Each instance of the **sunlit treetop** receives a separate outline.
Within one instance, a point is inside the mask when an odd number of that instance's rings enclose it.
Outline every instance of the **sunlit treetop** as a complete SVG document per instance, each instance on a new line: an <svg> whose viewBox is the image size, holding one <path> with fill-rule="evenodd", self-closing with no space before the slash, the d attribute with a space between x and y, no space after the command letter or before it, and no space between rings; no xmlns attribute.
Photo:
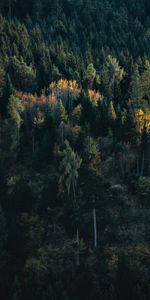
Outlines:
<svg viewBox="0 0 150 300"><path fill-rule="evenodd" d="M65 90L69 90L77 92L80 92L80 90L78 86L77 81L75 80L60 79L58 82L51 82L49 86L52 92L54 89Z"/></svg>
<svg viewBox="0 0 150 300"><path fill-rule="evenodd" d="M141 109L137 110L135 113L135 117L137 128L137 130L141 132L143 129L145 125L146 128L148 132L150 129L150 111L146 112L145 112Z"/></svg>

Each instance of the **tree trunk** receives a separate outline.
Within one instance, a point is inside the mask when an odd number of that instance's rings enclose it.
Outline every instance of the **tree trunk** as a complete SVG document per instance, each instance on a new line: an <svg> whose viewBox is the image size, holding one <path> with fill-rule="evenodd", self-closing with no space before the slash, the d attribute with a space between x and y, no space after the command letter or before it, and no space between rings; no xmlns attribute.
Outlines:
<svg viewBox="0 0 150 300"><path fill-rule="evenodd" d="M76 263L78 267L80 265L79 254L79 231L77 226L76 240L77 244L77 252Z"/></svg>
<svg viewBox="0 0 150 300"><path fill-rule="evenodd" d="M76 263L78 267L80 265L79 250L79 231L78 224L78 220L76 220L77 224L76 223L77 228L76 235L77 251ZM74 200L75 210L77 206L76 198L75 187L73 182L72 187L73 185L73 192Z"/></svg>
<svg viewBox="0 0 150 300"><path fill-rule="evenodd" d="M54 234L56 234L56 224L55 223L53 224Z"/></svg>
<svg viewBox="0 0 150 300"><path fill-rule="evenodd" d="M141 174L139 175L143 176L144 172L144 152L143 152L141 166Z"/></svg>
<svg viewBox="0 0 150 300"><path fill-rule="evenodd" d="M34 130L32 133L32 155L34 155L35 149L35 143Z"/></svg>
<svg viewBox="0 0 150 300"><path fill-rule="evenodd" d="M139 171L139 156L137 156L137 175L138 177L140 172Z"/></svg>
<svg viewBox="0 0 150 300"><path fill-rule="evenodd" d="M93 225L94 229L93 227L94 231L94 247L97 248L97 227L96 214L96 210L94 206L93 211Z"/></svg>
<svg viewBox="0 0 150 300"><path fill-rule="evenodd" d="M64 125L62 121L61 128L61 142L63 145L64 141Z"/></svg>

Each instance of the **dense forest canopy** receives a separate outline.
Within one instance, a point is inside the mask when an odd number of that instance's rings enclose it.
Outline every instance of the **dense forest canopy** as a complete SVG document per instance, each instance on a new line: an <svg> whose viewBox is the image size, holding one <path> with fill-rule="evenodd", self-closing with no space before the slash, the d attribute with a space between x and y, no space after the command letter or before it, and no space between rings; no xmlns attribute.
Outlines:
<svg viewBox="0 0 150 300"><path fill-rule="evenodd" d="M0 0L0 300L146 300L150 299L150 271L149 267L150 257L150 183L150 0Z"/></svg>

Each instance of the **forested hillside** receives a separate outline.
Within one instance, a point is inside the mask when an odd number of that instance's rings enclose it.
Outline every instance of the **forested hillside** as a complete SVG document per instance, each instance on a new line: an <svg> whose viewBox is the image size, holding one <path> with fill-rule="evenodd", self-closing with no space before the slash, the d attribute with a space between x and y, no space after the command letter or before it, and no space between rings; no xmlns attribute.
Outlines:
<svg viewBox="0 0 150 300"><path fill-rule="evenodd" d="M150 0L143 0L0 0L0 300L150 300L150 115Z"/></svg>

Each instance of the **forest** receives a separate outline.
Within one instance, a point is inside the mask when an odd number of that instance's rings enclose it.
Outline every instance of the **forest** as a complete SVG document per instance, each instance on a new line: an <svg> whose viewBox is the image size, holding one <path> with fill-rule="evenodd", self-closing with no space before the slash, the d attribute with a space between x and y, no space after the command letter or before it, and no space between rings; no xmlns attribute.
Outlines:
<svg viewBox="0 0 150 300"><path fill-rule="evenodd" d="M150 0L0 0L0 300L150 300L150 295Z"/></svg>

